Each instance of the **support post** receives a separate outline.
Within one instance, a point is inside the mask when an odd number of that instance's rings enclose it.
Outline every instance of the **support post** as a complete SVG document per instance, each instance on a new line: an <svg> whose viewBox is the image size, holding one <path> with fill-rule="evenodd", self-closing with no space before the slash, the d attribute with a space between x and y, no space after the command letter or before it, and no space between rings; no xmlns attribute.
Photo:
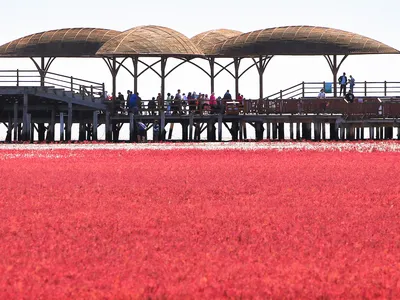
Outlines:
<svg viewBox="0 0 400 300"><path fill-rule="evenodd" d="M14 142L18 140L18 101L15 101L14 104L14 119L13 123L14 127L13 138Z"/></svg>
<svg viewBox="0 0 400 300"><path fill-rule="evenodd" d="M12 119L11 114L8 114L8 119L7 132L5 142L10 143L12 139Z"/></svg>
<svg viewBox="0 0 400 300"><path fill-rule="evenodd" d="M34 134L35 130L34 123L32 123L32 116L31 114L27 114L28 134L27 133L28 139L28 141L33 142L34 140Z"/></svg>
<svg viewBox="0 0 400 300"><path fill-rule="evenodd" d="M60 141L63 141L64 139L64 113L61 112L60 115Z"/></svg>
<svg viewBox="0 0 400 300"><path fill-rule="evenodd" d="M241 59L242 58L234 58L234 62L235 76L235 96L231 98L236 99L239 93L239 70Z"/></svg>
<svg viewBox="0 0 400 300"><path fill-rule="evenodd" d="M296 124L296 138L297 140L301 140L300 125L300 124L298 121Z"/></svg>
<svg viewBox="0 0 400 300"><path fill-rule="evenodd" d="M105 130L105 135L107 143L112 141L112 130L110 122L110 112L108 111L106 111Z"/></svg>
<svg viewBox="0 0 400 300"><path fill-rule="evenodd" d="M165 80L166 76L165 71L166 70L167 58L162 57L161 60L161 93L162 99L165 100ZM164 129L163 127L162 129ZM164 117L165 119L165 116Z"/></svg>
<svg viewBox="0 0 400 300"><path fill-rule="evenodd" d="M86 139L86 125L83 119L83 113L81 110L79 113L79 141L85 141Z"/></svg>
<svg viewBox="0 0 400 300"><path fill-rule="evenodd" d="M218 141L221 142L222 140L222 125L223 127L222 118L222 114L219 114L218 117Z"/></svg>
<svg viewBox="0 0 400 300"><path fill-rule="evenodd" d="M93 141L97 141L98 139L97 133L98 131L98 117L99 113L98 111L94 111L93 114L93 122L92 139Z"/></svg>
<svg viewBox="0 0 400 300"><path fill-rule="evenodd" d="M48 127L47 137L46 139L48 142L53 141L54 143L55 137L55 122L56 112L55 107L53 107L51 113L51 118L50 123Z"/></svg>
<svg viewBox="0 0 400 300"><path fill-rule="evenodd" d="M189 118L189 141L192 141L193 139L193 131L194 121L194 117L193 113L190 113Z"/></svg>
<svg viewBox="0 0 400 300"><path fill-rule="evenodd" d="M134 85L134 93L137 94L138 90L138 59L139 61L138 57L133 57L135 58L132 58L133 65L133 69L134 75L133 73Z"/></svg>
<svg viewBox="0 0 400 300"><path fill-rule="evenodd" d="M337 79L338 81L337 76L338 71L337 64L337 55L334 55L333 58L333 67L332 71L333 75L333 83L334 93L334 97L337 97Z"/></svg>
<svg viewBox="0 0 400 300"><path fill-rule="evenodd" d="M216 91L213 89L215 88L214 83L215 85L215 58L209 58L210 71L210 75L211 93Z"/></svg>
<svg viewBox="0 0 400 300"><path fill-rule="evenodd" d="M280 141L281 139L281 141L285 139L284 125L285 124L281 122L281 123L278 124L278 137Z"/></svg>
<svg viewBox="0 0 400 300"><path fill-rule="evenodd" d="M129 113L129 141L132 142L135 140L135 129L134 131L135 125L134 115L133 113Z"/></svg>
<svg viewBox="0 0 400 300"><path fill-rule="evenodd" d="M290 122L290 140L293 140L294 138L293 126L293 122Z"/></svg>
<svg viewBox="0 0 400 300"><path fill-rule="evenodd" d="M278 127L277 129L277 124L278 123L274 122L272 124L272 139L275 140L278 138L277 133Z"/></svg>
<svg viewBox="0 0 400 300"><path fill-rule="evenodd" d="M45 131L46 133L45 124L43 123L38 123L38 140L39 142L43 142L45 139Z"/></svg>
<svg viewBox="0 0 400 300"><path fill-rule="evenodd" d="M41 57L41 69L39 73L40 73L40 81L41 87L44 87L45 83L45 77L46 73L45 68L45 58L43 57Z"/></svg>
<svg viewBox="0 0 400 300"><path fill-rule="evenodd" d="M29 139L28 118L28 95L26 92L23 96L23 127L22 138L25 142L26 141Z"/></svg>
<svg viewBox="0 0 400 300"><path fill-rule="evenodd" d="M66 137L67 141L71 141L72 123L72 113L73 115L72 108L72 103L70 100L68 103L68 113L67 120Z"/></svg>
<svg viewBox="0 0 400 300"><path fill-rule="evenodd" d="M182 141L186 142L187 140L188 142L188 126L187 121L183 121L181 122L182 130Z"/></svg>
<svg viewBox="0 0 400 300"><path fill-rule="evenodd" d="M116 82L117 72L116 61L116 57L113 57L112 62L112 99L111 110L111 114L114 115L116 110Z"/></svg>
<svg viewBox="0 0 400 300"><path fill-rule="evenodd" d="M165 127L166 123L165 118L165 112L163 109L160 114L161 120L160 128L161 136L161 141L165 140Z"/></svg>

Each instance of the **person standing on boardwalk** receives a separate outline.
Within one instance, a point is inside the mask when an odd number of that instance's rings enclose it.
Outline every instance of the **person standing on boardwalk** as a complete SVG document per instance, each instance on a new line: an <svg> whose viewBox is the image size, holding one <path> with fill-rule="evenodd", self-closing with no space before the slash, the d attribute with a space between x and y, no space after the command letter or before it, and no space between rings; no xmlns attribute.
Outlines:
<svg viewBox="0 0 400 300"><path fill-rule="evenodd" d="M346 90L347 80L346 73L343 73L343 75L339 77L338 81L340 85L340 93L338 94L345 96L346 94Z"/></svg>
<svg viewBox="0 0 400 300"><path fill-rule="evenodd" d="M317 97L319 99L325 99L326 98L325 89L324 88L320 90L320 92Z"/></svg>
<svg viewBox="0 0 400 300"><path fill-rule="evenodd" d="M355 83L355 81L354 76L353 78L351 74L349 77L350 78L349 81L350 86L349 88L352 94L353 92L354 94L354 90L353 90Z"/></svg>
<svg viewBox="0 0 400 300"><path fill-rule="evenodd" d="M224 95L223 99L226 100L232 100L232 97L229 91L228 89Z"/></svg>

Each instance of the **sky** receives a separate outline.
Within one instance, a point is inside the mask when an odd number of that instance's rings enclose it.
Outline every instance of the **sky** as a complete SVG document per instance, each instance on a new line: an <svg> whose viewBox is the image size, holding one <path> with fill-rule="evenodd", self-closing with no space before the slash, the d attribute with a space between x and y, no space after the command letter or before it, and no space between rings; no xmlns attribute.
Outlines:
<svg viewBox="0 0 400 300"><path fill-rule="evenodd" d="M200 1L178 0L161 0L139 1L115 0L109 2L88 0L51 1L47 0L13 0L2 6L0 45L4 44L18 38L35 33L55 29L79 27L105 28L123 31L141 25L158 25L168 27L178 31L190 38L199 33L213 29L225 28L238 30L244 32L279 26L300 25L324 26L354 32L377 40L400 50L400 19L398 15L400 8L400 1L396 0L355 0L351 1L283 0L276 1L262 0L223 0L204 0ZM264 96L271 94L301 82L313 82L332 81L332 76L328 65L322 56L314 57L299 56L295 57L273 57L264 74ZM363 55L349 57L343 64L339 72L351 73L357 81L400 81L400 55ZM100 59L69 59L55 59L50 71L106 84L106 89L111 91L111 76L104 62ZM166 78L166 92L175 93L178 88L187 93L191 91L210 93L209 78L194 66L183 65ZM138 89L143 99L149 99L159 93L160 83L159 77L149 70L139 78ZM240 91L247 98L258 98L258 77L257 72L254 68L241 78ZM35 69L30 59L10 59L0 58L0 69ZM226 71L216 78L216 95L222 95L226 89L234 90L234 80ZM118 74L117 89L125 94L127 89L133 89L133 80L125 70ZM176 61L168 61L167 70L175 65ZM250 61L248 60L243 63L243 71Z"/></svg>

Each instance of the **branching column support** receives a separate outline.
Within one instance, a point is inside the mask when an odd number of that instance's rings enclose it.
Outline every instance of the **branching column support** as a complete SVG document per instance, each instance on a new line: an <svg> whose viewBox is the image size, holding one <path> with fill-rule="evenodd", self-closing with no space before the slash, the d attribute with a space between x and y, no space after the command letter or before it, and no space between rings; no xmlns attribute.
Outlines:
<svg viewBox="0 0 400 300"><path fill-rule="evenodd" d="M161 59L161 75L160 73L161 81L161 93L162 99L165 99L165 80L166 76L167 76L165 71L166 71L167 58L163 57Z"/></svg>
<svg viewBox="0 0 400 300"><path fill-rule="evenodd" d="M112 72L111 70L112 77L112 99L111 112L113 116L115 112L116 92L116 79L118 71L116 65L116 57L113 57L112 62Z"/></svg>
<svg viewBox="0 0 400 300"><path fill-rule="evenodd" d="M138 64L139 60L138 57L134 57L132 58L133 66L133 72L134 88L134 93L137 93L138 91Z"/></svg>
<svg viewBox="0 0 400 300"><path fill-rule="evenodd" d="M124 58L121 63L117 61L116 57L112 57L114 58L103 58L104 61L108 67L112 77L112 95L111 112L112 116L115 112L116 94L117 87L116 89L116 81L117 75L124 62L127 58ZM118 63L118 68L117 66Z"/></svg>
<svg viewBox="0 0 400 300"><path fill-rule="evenodd" d="M258 63L254 58L253 60L259 74L259 99L263 99L263 76L266 68L273 56L274 55L268 55L266 56L260 56L258 60Z"/></svg>
<svg viewBox="0 0 400 300"><path fill-rule="evenodd" d="M234 75L235 83L235 97L234 95L233 99L237 99L237 97L239 93L239 77L240 79L239 70L240 66L241 58L234 58L234 62L235 76Z"/></svg>
<svg viewBox="0 0 400 300"><path fill-rule="evenodd" d="M211 93L214 92L215 92L215 58L211 58L209 59L210 69L210 75L209 73L211 85Z"/></svg>
<svg viewBox="0 0 400 300"><path fill-rule="evenodd" d="M343 56L343 57L338 65L337 62L337 55L334 55L332 56L333 58L330 57L330 55L324 55L324 56L327 61L333 75L333 89L334 97L337 97L337 85L338 81L337 80L337 75L340 68L342 64L348 56L348 55Z"/></svg>
<svg viewBox="0 0 400 300"><path fill-rule="evenodd" d="M40 67L39 65L32 56L30 58L35 65L39 73L40 77L40 85L43 86L45 85L45 78L50 67L56 58L57 57L49 57L46 63L45 57L41 57L40 60L41 58Z"/></svg>

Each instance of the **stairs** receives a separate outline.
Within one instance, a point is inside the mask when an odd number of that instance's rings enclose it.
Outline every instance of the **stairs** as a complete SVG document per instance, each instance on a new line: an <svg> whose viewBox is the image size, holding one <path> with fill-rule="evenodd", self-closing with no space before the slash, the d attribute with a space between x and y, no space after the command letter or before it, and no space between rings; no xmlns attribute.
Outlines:
<svg viewBox="0 0 400 300"><path fill-rule="evenodd" d="M105 110L106 106L104 102L102 97L93 97L89 95L84 95L70 91L66 91L65 89L50 87L42 87L40 88L34 87L28 89L30 90L29 93L30 94L54 100L68 103L71 102L72 104L84 106L101 110Z"/></svg>

